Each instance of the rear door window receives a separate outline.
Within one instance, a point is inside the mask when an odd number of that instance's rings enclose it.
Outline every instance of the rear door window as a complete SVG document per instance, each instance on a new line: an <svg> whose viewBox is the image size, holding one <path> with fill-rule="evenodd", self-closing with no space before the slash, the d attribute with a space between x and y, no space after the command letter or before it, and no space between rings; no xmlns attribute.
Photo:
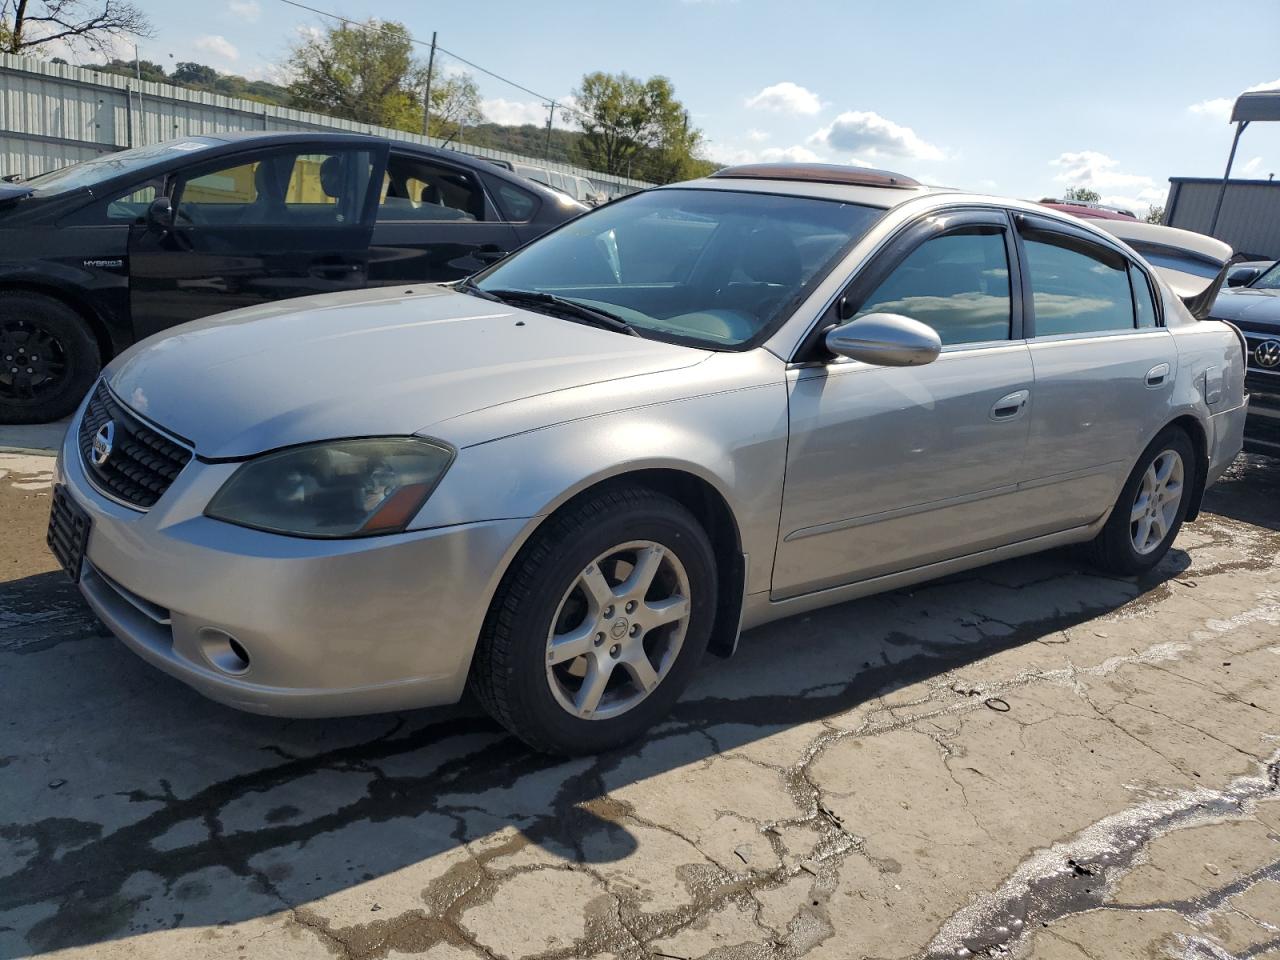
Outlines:
<svg viewBox="0 0 1280 960"><path fill-rule="evenodd" d="M1032 292L1036 336L1097 333L1135 329L1135 314L1126 258L1116 251L1067 235L1038 230L1022 237Z"/></svg>
<svg viewBox="0 0 1280 960"><path fill-rule="evenodd" d="M1157 326L1157 313L1153 295L1151 283L1144 272L1135 265L1129 264L1129 273L1133 291L1136 321L1139 328L1151 328Z"/></svg>
<svg viewBox="0 0 1280 960"><path fill-rule="evenodd" d="M412 156L391 154L380 195L377 217L379 222L398 221L482 221L487 219L485 194L478 177L472 172Z"/></svg>

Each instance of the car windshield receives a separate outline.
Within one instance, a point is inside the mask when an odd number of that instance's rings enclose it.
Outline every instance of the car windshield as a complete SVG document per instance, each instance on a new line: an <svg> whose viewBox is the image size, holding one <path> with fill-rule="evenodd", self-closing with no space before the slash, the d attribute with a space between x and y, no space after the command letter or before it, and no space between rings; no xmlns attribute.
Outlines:
<svg viewBox="0 0 1280 960"><path fill-rule="evenodd" d="M1250 285L1253 289L1273 289L1280 290L1280 261L1274 264L1265 272L1256 278Z"/></svg>
<svg viewBox="0 0 1280 960"><path fill-rule="evenodd" d="M106 154L35 176L24 183L32 187L35 196L50 196L72 192L149 167L164 160L197 152L217 142L206 138L188 138Z"/></svg>
<svg viewBox="0 0 1280 960"><path fill-rule="evenodd" d="M751 346L774 330L829 271L843 253L883 215L884 209L840 201L721 190L677 188L648 191L586 214L522 250L476 278L476 286L488 292L521 291L553 295L613 314L641 335L727 349Z"/></svg>

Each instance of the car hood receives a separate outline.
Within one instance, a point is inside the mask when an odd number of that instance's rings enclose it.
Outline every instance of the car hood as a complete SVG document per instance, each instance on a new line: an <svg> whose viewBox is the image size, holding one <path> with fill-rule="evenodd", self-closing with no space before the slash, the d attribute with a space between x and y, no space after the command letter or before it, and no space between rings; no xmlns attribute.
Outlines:
<svg viewBox="0 0 1280 960"><path fill-rule="evenodd" d="M1211 313L1212 318L1236 322L1274 324L1280 329L1280 290L1254 289L1245 287L1221 292L1217 298Z"/></svg>
<svg viewBox="0 0 1280 960"><path fill-rule="evenodd" d="M198 455L207 459L240 458L283 446L342 437L427 433L433 424L475 411L573 387L667 371L696 364L711 354L706 351L628 336L430 286L419 291L365 291L308 298L240 310L177 327L133 347L107 369L111 388L132 409L193 444Z"/></svg>
<svg viewBox="0 0 1280 960"><path fill-rule="evenodd" d="M6 182L0 181L0 203L10 200L18 199L30 195L34 189L19 182Z"/></svg>

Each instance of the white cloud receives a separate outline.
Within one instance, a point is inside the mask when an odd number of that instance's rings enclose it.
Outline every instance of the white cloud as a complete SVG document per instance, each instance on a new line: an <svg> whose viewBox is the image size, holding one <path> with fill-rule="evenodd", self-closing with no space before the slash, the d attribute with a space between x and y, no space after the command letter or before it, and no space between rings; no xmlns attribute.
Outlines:
<svg viewBox="0 0 1280 960"><path fill-rule="evenodd" d="M1228 121L1234 100L1228 98L1212 98L1191 105L1187 108L1191 113L1217 120Z"/></svg>
<svg viewBox="0 0 1280 960"><path fill-rule="evenodd" d="M233 61L239 59L239 50L222 35L205 35L198 38L195 42L195 47L207 53L220 58Z"/></svg>
<svg viewBox="0 0 1280 960"><path fill-rule="evenodd" d="M518 126L528 124L545 127L547 121L548 109L543 101L522 101L494 98L482 100L480 106L486 120L497 124ZM578 129L570 114L562 109L557 109L553 125L560 129Z"/></svg>
<svg viewBox="0 0 1280 960"><path fill-rule="evenodd" d="M808 115L813 115L821 112L822 104L817 94L799 85L789 81L784 81L764 88L744 102L748 108Z"/></svg>
<svg viewBox="0 0 1280 960"><path fill-rule="evenodd" d="M229 0L228 7L232 14L250 23L259 21L262 12L260 4L255 0Z"/></svg>
<svg viewBox="0 0 1280 960"><path fill-rule="evenodd" d="M1263 164L1263 158L1260 156L1255 156L1243 164L1239 167L1239 172L1244 175L1250 175L1260 171Z"/></svg>
<svg viewBox="0 0 1280 960"><path fill-rule="evenodd" d="M1231 110L1236 98L1228 97L1219 97L1204 100L1190 105L1187 109L1193 114L1224 122L1229 121ZM1280 78L1254 85L1248 88L1243 92L1254 92L1276 90L1280 90Z"/></svg>
<svg viewBox="0 0 1280 960"><path fill-rule="evenodd" d="M821 145L838 152L848 152L864 162L885 158L900 158L920 160L946 160L945 151L917 135L912 128L901 125L870 111L848 111L837 116L834 121L811 136L808 142Z"/></svg>
<svg viewBox="0 0 1280 960"><path fill-rule="evenodd" d="M1049 164L1060 169L1053 179L1066 186L1086 186L1098 192L1103 203L1124 207L1142 216L1149 204L1162 204L1166 198L1167 189L1150 176L1128 173L1119 169L1119 162L1103 153L1089 150L1063 153Z"/></svg>
<svg viewBox="0 0 1280 960"><path fill-rule="evenodd" d="M800 163L813 162L821 162L822 158L812 150L802 145L795 145L784 148L774 147L763 149L759 155L761 162L796 162Z"/></svg>
<svg viewBox="0 0 1280 960"><path fill-rule="evenodd" d="M766 141L770 139L771 135L767 132L757 129L751 129L746 132L746 137L750 142L758 143Z"/></svg>
<svg viewBox="0 0 1280 960"><path fill-rule="evenodd" d="M762 149L755 147L747 147L717 144L710 144L707 151L708 158L717 163L731 165L767 162L823 162L825 159L806 146L798 144L786 147L769 147Z"/></svg>

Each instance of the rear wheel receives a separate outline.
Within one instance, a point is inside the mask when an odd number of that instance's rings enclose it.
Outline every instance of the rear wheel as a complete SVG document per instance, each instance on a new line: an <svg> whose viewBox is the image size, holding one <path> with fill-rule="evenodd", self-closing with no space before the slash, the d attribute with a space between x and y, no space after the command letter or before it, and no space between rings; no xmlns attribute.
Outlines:
<svg viewBox="0 0 1280 960"><path fill-rule="evenodd" d="M687 684L707 644L715 612L716 574L712 545L696 520L680 503L640 487L623 487L598 493L553 518L517 558L495 598L473 662L471 684L481 702L499 722L536 749L561 754L594 753L632 740L666 714Z"/></svg>
<svg viewBox="0 0 1280 960"><path fill-rule="evenodd" d="M1177 426L1166 428L1143 453L1125 485L1107 523L1092 544L1094 563L1110 572L1132 576L1147 572L1162 560L1176 537L1190 505L1190 497L1196 470L1195 450L1185 431Z"/></svg>
<svg viewBox="0 0 1280 960"><path fill-rule="evenodd" d="M83 317L60 302L33 292L0 292L0 423L38 423L56 420L73 412L92 384L100 369L101 363L96 342Z"/></svg>

